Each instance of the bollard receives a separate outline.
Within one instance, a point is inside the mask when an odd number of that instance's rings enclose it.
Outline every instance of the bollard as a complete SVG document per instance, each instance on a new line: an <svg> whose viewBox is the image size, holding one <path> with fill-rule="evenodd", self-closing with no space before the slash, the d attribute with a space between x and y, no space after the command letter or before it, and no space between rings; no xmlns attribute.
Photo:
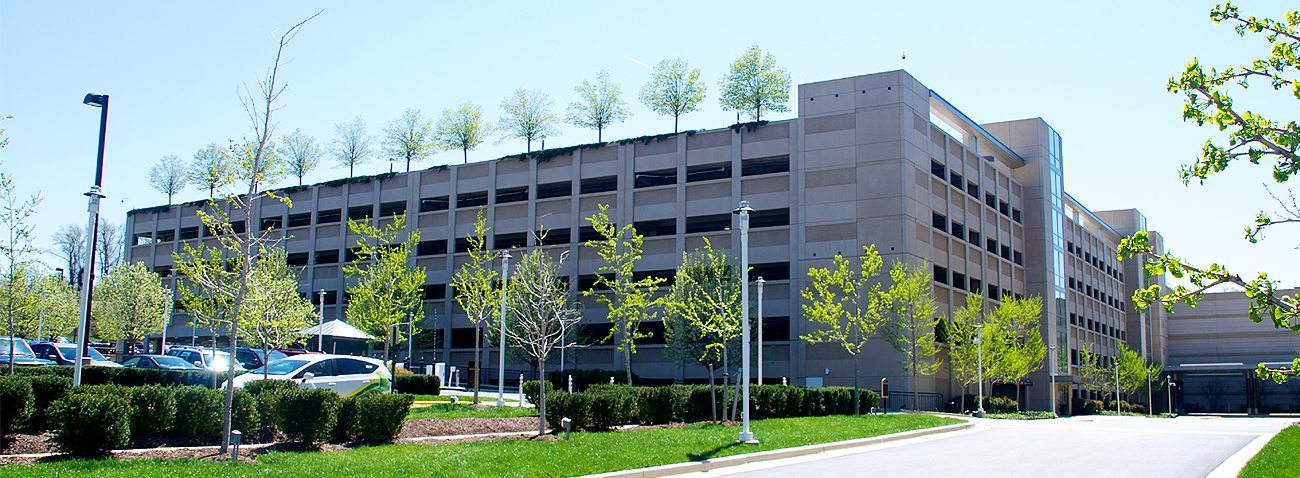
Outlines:
<svg viewBox="0 0 1300 478"><path fill-rule="evenodd" d="M569 393L573 393L573 379L572 375L568 375L568 391Z"/></svg>
<svg viewBox="0 0 1300 478"><path fill-rule="evenodd" d="M231 455L230 460L237 462L238 460L239 449L242 439L242 433L238 430L232 430L230 438L230 442L232 446L231 451Z"/></svg>
<svg viewBox="0 0 1300 478"><path fill-rule="evenodd" d="M564 428L565 432L565 440L568 440L572 427L572 422L570 418L566 417L562 419L562 424Z"/></svg>
<svg viewBox="0 0 1300 478"><path fill-rule="evenodd" d="M524 374L521 373L519 376L519 388L518 407L522 408L524 404L525 399L524 392ZM539 383L539 385L544 385L544 383Z"/></svg>
<svg viewBox="0 0 1300 478"><path fill-rule="evenodd" d="M783 386L787 386L788 385L787 378L788 377L782 377L782 384Z"/></svg>

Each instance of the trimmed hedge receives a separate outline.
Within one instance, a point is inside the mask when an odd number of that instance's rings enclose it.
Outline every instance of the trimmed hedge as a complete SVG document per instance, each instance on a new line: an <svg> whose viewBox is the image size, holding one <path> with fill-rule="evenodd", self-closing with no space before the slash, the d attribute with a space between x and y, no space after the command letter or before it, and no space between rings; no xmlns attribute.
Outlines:
<svg viewBox="0 0 1300 478"><path fill-rule="evenodd" d="M440 381L438 377L433 375L402 375L393 377L393 387L395 392L410 394L419 394L438 395L440 392Z"/></svg>
<svg viewBox="0 0 1300 478"><path fill-rule="evenodd" d="M35 407L35 399L31 382L27 378L17 377L0 377L0 438L9 434L25 426L32 415Z"/></svg>
<svg viewBox="0 0 1300 478"><path fill-rule="evenodd" d="M140 387L128 388L129 402L133 410L132 414L131 429L134 435L165 433L170 430L174 424L177 409L177 405L174 393L171 388L158 385L149 385Z"/></svg>
<svg viewBox="0 0 1300 478"><path fill-rule="evenodd" d="M414 400L414 396L410 394L386 394L370 393L357 398L355 402L355 421L349 424L353 430L358 440L371 443L388 443L394 441L400 433L404 425L405 419Z"/></svg>
<svg viewBox="0 0 1300 478"><path fill-rule="evenodd" d="M986 395L984 397L984 409L986 413L1014 413L1019 411L1019 405L1017 401L1011 398ZM977 396L968 394L962 397L963 409L958 411L974 411L977 409L976 405Z"/></svg>
<svg viewBox="0 0 1300 478"><path fill-rule="evenodd" d="M126 398L118 394L110 393L75 393L54 402L50 414L59 427L53 439L60 451L77 456L102 456L112 449L124 447L129 441L131 432L131 407Z"/></svg>
<svg viewBox="0 0 1300 478"><path fill-rule="evenodd" d="M222 431L224 400L223 394L219 391L197 386L179 387L173 390L177 406L173 429L178 433L182 435L204 439L220 438Z"/></svg>
<svg viewBox="0 0 1300 478"><path fill-rule="evenodd" d="M355 428L357 417L357 401L359 397L349 397L341 400L337 415L336 423L331 433L331 438L329 441L333 443L345 443L353 441L356 436L356 432Z"/></svg>
<svg viewBox="0 0 1300 478"><path fill-rule="evenodd" d="M226 373L201 370L166 370L119 367L101 367L96 366L83 368L82 384L87 385L95 385L108 384L128 386L157 385L182 386L197 385L211 388L214 374L219 387L225 380ZM50 366L48 367L24 367L16 369L16 374L29 377L53 375L71 378L73 374L72 366Z"/></svg>
<svg viewBox="0 0 1300 478"><path fill-rule="evenodd" d="M526 400L530 403L535 404L539 403L540 384L541 382L536 380L525 381L523 385L523 392ZM547 395L554 393L555 387L550 382L546 382L547 386L546 391Z"/></svg>
<svg viewBox="0 0 1300 478"><path fill-rule="evenodd" d="M547 379L556 389L568 391L568 377L572 375L574 391L579 392L587 390L591 385L610 385L610 377L614 378L615 384L621 384L625 386L626 372L594 369L587 369L583 370L566 370L562 372L552 372L547 374ZM633 383L639 381L639 375L632 373Z"/></svg>
<svg viewBox="0 0 1300 478"><path fill-rule="evenodd" d="M279 417L277 410L279 398L283 393L300 388L298 383L288 380L264 379L249 382L244 385L243 389L253 397L259 418L259 428L273 434L277 432Z"/></svg>
<svg viewBox="0 0 1300 478"><path fill-rule="evenodd" d="M336 392L324 389L296 389L283 394L280 398L277 409L280 421L278 427L288 440L310 446L315 446L329 439L337 421L338 413L342 400Z"/></svg>
<svg viewBox="0 0 1300 478"><path fill-rule="evenodd" d="M50 419L48 410L55 401L68 395L72 387L72 378L50 375L48 376L33 376L28 378L31 384L33 394L35 399L33 412L28 422L28 430L36 432L57 428L57 423Z"/></svg>

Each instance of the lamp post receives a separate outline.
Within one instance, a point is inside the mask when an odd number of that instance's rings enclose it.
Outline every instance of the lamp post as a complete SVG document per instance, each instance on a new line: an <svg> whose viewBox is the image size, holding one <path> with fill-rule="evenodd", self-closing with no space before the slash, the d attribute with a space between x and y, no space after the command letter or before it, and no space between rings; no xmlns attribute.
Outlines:
<svg viewBox="0 0 1300 478"><path fill-rule="evenodd" d="M98 230L100 201L105 196L101 193L103 172L107 116L108 118L109 96L91 93L86 95L83 100L84 104L100 108L101 112L97 158L94 182L89 191L85 194L88 198L88 215L87 260L83 277L80 317L78 323L76 342L79 344L74 365L73 386L80 386L82 379L83 362L88 358L89 336L89 320L91 316L93 283Z"/></svg>
<svg viewBox="0 0 1300 478"><path fill-rule="evenodd" d="M985 413L983 405L982 354L982 330L983 324L976 324L977 336L974 341L977 347L977 409L975 413L975 417L983 417Z"/></svg>
<svg viewBox="0 0 1300 478"><path fill-rule="evenodd" d="M323 309L326 291L322 288L317 292L318 298L318 344L317 351L323 353Z"/></svg>
<svg viewBox="0 0 1300 478"><path fill-rule="evenodd" d="M764 317L763 312L763 292L765 281L760 275L756 280L757 298L757 385L763 385L763 321Z"/></svg>
<svg viewBox="0 0 1300 478"><path fill-rule="evenodd" d="M1176 384L1172 380L1171 375L1167 375L1166 379L1167 381L1168 407L1168 413L1174 414L1174 410L1172 406L1172 391Z"/></svg>
<svg viewBox="0 0 1300 478"><path fill-rule="evenodd" d="M741 279L742 347L741 353L742 367L742 397L743 402L742 415L742 429L737 440L742 443L757 444L750 427L750 333L748 301L748 241L749 215L754 211L749 205L748 201L741 200L733 213L739 216L740 231Z"/></svg>
<svg viewBox="0 0 1300 478"><path fill-rule="evenodd" d="M502 252L502 292L501 313L499 329L499 341L500 345L499 360L499 377L497 407L504 407L504 389L506 341L505 336L506 310L506 289L509 266L510 254L508 250Z"/></svg>
<svg viewBox="0 0 1300 478"><path fill-rule="evenodd" d="M1120 386L1119 369L1120 365L1118 360L1114 360L1115 378L1116 406L1117 412L1117 416L1122 416L1121 403L1120 390Z"/></svg>
<svg viewBox="0 0 1300 478"><path fill-rule="evenodd" d="M1056 416L1057 407L1056 404L1056 394L1057 392L1055 383L1056 373L1057 375L1056 362L1055 345L1049 345L1049 350L1050 356L1049 365L1050 369L1049 373L1050 379L1050 384L1051 412L1053 416Z"/></svg>
<svg viewBox="0 0 1300 478"><path fill-rule="evenodd" d="M171 288L166 288L167 296L167 302L164 308L164 312L162 334L158 354L165 354L166 350L167 330L171 323L174 300L174 290Z"/></svg>

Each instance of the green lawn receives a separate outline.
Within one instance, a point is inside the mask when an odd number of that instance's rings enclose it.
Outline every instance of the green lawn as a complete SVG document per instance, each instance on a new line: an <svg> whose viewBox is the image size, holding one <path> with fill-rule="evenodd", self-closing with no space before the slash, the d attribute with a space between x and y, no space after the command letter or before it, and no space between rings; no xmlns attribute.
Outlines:
<svg viewBox="0 0 1300 478"><path fill-rule="evenodd" d="M1239 476L1243 478L1264 478L1294 476L1300 471L1300 453L1296 453L1300 448L1300 426L1292 426L1285 429L1276 436L1255 456L1246 465Z"/></svg>
<svg viewBox="0 0 1300 478"><path fill-rule="evenodd" d="M143 476L166 476L170 478L223 476L277 477L336 476L408 477L417 469L420 476L493 477L564 477L683 462L767 450L874 436L916 429L959 423L956 419L926 415L896 414L881 416L839 416L758 420L751 425L761 445L735 444L738 427L709 424L625 432L575 433L569 441L540 441L518 440L435 445L388 445L324 453L278 452L262 456L259 464L233 464L193 461L157 461L77 460L36 465L0 467L0 477L19 476L85 476L137 478Z"/></svg>
<svg viewBox="0 0 1300 478"><path fill-rule="evenodd" d="M426 407L414 407L408 412L407 419L436 418L446 419L459 418L500 418L537 416L537 409L530 408L483 406L476 407L468 404L436 403Z"/></svg>
<svg viewBox="0 0 1300 478"><path fill-rule="evenodd" d="M414 394L414 400L419 401L450 402L452 397L443 395ZM490 397L483 395L480 396L480 402L487 404L495 404L496 400L495 393ZM458 403L472 403L472 397L464 396L457 397ZM509 398L505 398L506 404L517 404L517 400Z"/></svg>

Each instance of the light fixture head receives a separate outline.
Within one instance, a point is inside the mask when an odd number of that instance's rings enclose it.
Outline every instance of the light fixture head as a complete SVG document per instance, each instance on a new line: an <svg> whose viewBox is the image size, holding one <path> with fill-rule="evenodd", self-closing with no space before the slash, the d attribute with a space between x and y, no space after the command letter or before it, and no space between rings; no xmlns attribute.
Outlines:
<svg viewBox="0 0 1300 478"><path fill-rule="evenodd" d="M106 107L109 100L109 95L105 95L90 93L84 97L83 102L84 104L97 107Z"/></svg>
<svg viewBox="0 0 1300 478"><path fill-rule="evenodd" d="M741 200L737 208L733 210L733 214L739 215L746 214L754 212L754 210L749 206L749 202L746 200Z"/></svg>
<svg viewBox="0 0 1300 478"><path fill-rule="evenodd" d="M760 276L754 281L759 284L764 284L766 281Z"/></svg>

